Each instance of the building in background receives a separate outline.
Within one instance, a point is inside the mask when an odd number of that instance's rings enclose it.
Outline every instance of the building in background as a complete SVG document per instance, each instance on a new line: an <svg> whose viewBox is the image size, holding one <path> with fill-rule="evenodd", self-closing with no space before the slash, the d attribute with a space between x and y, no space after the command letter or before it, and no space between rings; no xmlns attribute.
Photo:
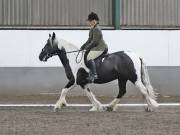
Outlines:
<svg viewBox="0 0 180 135"><path fill-rule="evenodd" d="M85 19L91 11L97 12L101 18L101 24L104 29L166 29L176 29L180 28L180 7L180 0L95 0L34 0L0 0L0 28L3 29L87 29L85 23Z"/></svg>

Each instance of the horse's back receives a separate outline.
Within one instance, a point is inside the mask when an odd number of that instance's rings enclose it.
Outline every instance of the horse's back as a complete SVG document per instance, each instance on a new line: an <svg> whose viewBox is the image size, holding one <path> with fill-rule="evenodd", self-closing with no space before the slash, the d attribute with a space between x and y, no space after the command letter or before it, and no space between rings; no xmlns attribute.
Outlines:
<svg viewBox="0 0 180 135"><path fill-rule="evenodd" d="M104 55L104 57L103 57L97 61L97 70L100 76L104 77L108 76L109 79L110 75L113 79L116 78L120 78L130 80L133 82L137 79L136 72L136 67L135 67L137 63L138 58L139 58L135 53L126 51L118 51L120 52L116 52L109 54Z"/></svg>
<svg viewBox="0 0 180 135"><path fill-rule="evenodd" d="M122 65L126 64L130 64L134 63L138 61L138 63L140 59L139 58L134 52L126 51L119 51L117 52L112 53L108 54L105 54L100 57L97 61L102 63L100 64L106 63L114 65L114 64L118 64Z"/></svg>

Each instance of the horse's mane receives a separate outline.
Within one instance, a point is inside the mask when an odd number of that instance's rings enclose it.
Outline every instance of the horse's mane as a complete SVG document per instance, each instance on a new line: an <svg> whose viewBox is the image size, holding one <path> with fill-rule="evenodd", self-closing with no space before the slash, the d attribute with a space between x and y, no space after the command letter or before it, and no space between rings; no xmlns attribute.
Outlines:
<svg viewBox="0 0 180 135"><path fill-rule="evenodd" d="M78 64L76 60L78 59L79 62L79 59L80 59L83 58L83 54L80 56L81 58L76 58L78 57L78 52L74 52L72 53L67 53L67 56L69 60L69 63L74 73L77 69L78 68L80 68L78 67L84 65L84 60L82 59L82 61L80 60L81 62L79 63ZM58 43L58 48L60 48L64 47L66 51L67 52L78 51L79 49L79 47L61 38L59 38L57 39Z"/></svg>
<svg viewBox="0 0 180 135"><path fill-rule="evenodd" d="M58 40L58 47L63 47L67 50L65 51L75 51L79 49L77 46L72 43L71 43L68 41L64 39L60 38L56 39Z"/></svg>

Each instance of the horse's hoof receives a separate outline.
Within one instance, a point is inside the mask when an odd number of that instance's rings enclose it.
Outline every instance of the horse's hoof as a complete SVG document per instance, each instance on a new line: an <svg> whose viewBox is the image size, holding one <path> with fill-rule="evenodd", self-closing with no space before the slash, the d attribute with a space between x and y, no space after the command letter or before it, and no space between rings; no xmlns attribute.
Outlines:
<svg viewBox="0 0 180 135"><path fill-rule="evenodd" d="M153 109L149 107L146 107L145 110L147 112L153 112Z"/></svg>
<svg viewBox="0 0 180 135"><path fill-rule="evenodd" d="M55 113L59 112L59 108L55 107L54 110Z"/></svg>
<svg viewBox="0 0 180 135"><path fill-rule="evenodd" d="M59 110L67 106L67 103L65 102L57 102L55 105L54 110L58 109Z"/></svg>
<svg viewBox="0 0 180 135"><path fill-rule="evenodd" d="M101 112L106 112L107 111L107 107L106 106L102 106L100 109Z"/></svg>
<svg viewBox="0 0 180 135"><path fill-rule="evenodd" d="M97 111L97 108L96 107L92 107L89 111L94 112L92 111Z"/></svg>
<svg viewBox="0 0 180 135"><path fill-rule="evenodd" d="M56 105L54 108L54 112L59 112L60 109L61 111L61 109L66 107L68 105L65 103L61 103L61 105L60 106Z"/></svg>
<svg viewBox="0 0 180 135"><path fill-rule="evenodd" d="M103 108L101 108L97 111L101 112L105 112L105 109Z"/></svg>
<svg viewBox="0 0 180 135"><path fill-rule="evenodd" d="M61 107L63 108L67 106L67 104L66 103L62 103Z"/></svg>
<svg viewBox="0 0 180 135"><path fill-rule="evenodd" d="M106 109L106 111L111 112L113 111L113 107L111 106L107 106Z"/></svg>

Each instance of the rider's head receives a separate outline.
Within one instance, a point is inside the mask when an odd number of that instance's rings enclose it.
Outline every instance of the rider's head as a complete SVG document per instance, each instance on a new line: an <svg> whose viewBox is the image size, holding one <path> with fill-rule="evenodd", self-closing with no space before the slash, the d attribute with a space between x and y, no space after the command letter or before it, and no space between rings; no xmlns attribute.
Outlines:
<svg viewBox="0 0 180 135"><path fill-rule="evenodd" d="M88 26L90 26L92 29L98 22L99 24L99 18L97 14L93 12L91 12L88 16L87 22Z"/></svg>

